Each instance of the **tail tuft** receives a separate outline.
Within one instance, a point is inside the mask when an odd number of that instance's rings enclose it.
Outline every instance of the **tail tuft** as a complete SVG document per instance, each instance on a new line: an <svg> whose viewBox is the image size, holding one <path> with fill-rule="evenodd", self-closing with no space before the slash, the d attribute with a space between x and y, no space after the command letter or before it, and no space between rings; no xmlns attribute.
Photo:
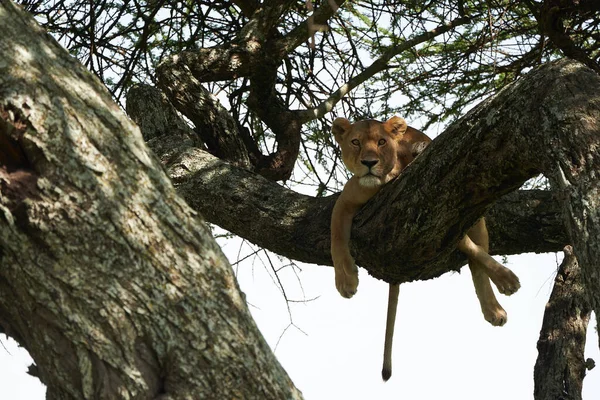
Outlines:
<svg viewBox="0 0 600 400"><path fill-rule="evenodd" d="M382 370L382 377L384 381L388 381L390 378L392 373L391 368L387 368L385 366Z"/></svg>

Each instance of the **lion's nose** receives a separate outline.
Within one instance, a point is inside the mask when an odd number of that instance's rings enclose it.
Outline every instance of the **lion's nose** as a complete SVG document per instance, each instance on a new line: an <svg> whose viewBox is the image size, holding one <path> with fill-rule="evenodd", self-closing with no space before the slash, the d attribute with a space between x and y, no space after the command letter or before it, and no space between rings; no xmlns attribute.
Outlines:
<svg viewBox="0 0 600 400"><path fill-rule="evenodd" d="M369 169L376 165L378 162L378 160L361 160L361 163L369 168Z"/></svg>

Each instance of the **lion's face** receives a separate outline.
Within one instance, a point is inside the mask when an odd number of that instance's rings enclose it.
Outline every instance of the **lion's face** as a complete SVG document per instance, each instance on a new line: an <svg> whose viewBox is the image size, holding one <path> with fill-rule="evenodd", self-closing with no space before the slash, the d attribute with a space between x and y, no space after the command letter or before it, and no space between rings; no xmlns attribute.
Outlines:
<svg viewBox="0 0 600 400"><path fill-rule="evenodd" d="M408 128L404 118L394 117L385 122L370 120L358 121L352 124L346 119L338 118L333 122L332 131L336 140L341 148L343 161L346 166L359 180L360 185L366 187L376 187L386 183L398 175L401 171L401 166L399 160L399 141Z"/></svg>

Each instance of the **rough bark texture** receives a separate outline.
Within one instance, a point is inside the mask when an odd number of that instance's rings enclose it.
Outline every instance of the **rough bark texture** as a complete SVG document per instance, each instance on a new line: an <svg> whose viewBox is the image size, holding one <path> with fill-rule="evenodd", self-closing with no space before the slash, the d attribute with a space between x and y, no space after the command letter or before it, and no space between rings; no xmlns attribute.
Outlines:
<svg viewBox="0 0 600 400"><path fill-rule="evenodd" d="M554 287L547 305L539 340L537 346L539 354L534 371L534 399L539 400L557 399L566 400L582 400L582 386L586 371L586 365L584 354L587 328L591 311L583 285L579 265L570 245L564 248L564 259L560 266L554 283Z"/></svg>
<svg viewBox="0 0 600 400"><path fill-rule="evenodd" d="M259 155L258 150L251 140L243 140L236 123L231 116L219 103L215 96L208 92L187 70L173 72L173 84L168 87L167 93L178 109L192 121L195 127L196 136L203 140L211 154L231 163L248 169L252 167L251 158L256 159ZM131 115L140 115L140 110L132 109L128 106L146 102L152 98L160 98L164 108L153 120L160 120L160 114L174 115L173 108L158 90L147 86L139 85L128 92L127 112ZM157 91L158 93L146 93L151 90Z"/></svg>
<svg viewBox="0 0 600 400"><path fill-rule="evenodd" d="M0 231L0 326L31 351L50 399L127 398L144 399L207 398L282 399L301 397L255 328L229 266L200 218L178 197L134 125L124 116L101 85L7 0L0 1ZM375 276L393 282L430 278L460 267L464 260L454 247L461 236L483 214L488 215L494 253L557 250L570 241L581 266L582 278L592 308L600 309L600 184L600 76L578 63L561 61L538 68L468 114L439 137L396 181L386 186L355 218L351 246L358 263ZM329 265L329 220L335 196L318 199L302 196L217 159L201 149L197 137L174 117L155 128L152 144L184 198L211 221L285 256ZM250 79L249 105L274 132L279 145L275 153L258 157L252 169L272 180L287 178L297 157L301 124L309 117L288 111L275 92L275 71L284 55L308 35L308 27L281 35L271 24L292 2L285 2L244 3L244 11L254 15L233 45L173 57L158 70L160 84L168 94L179 72L188 69L197 82L246 76ZM550 175L559 186L556 192L513 192L528 178L539 173ZM246 154L239 141L231 140L226 147ZM331 15L324 1L314 17ZM182 108L198 98L190 95L177 104ZM235 133L234 125L214 124L219 129ZM153 105L163 109L163 99ZM137 112L146 112L142 103Z"/></svg>
<svg viewBox="0 0 600 400"><path fill-rule="evenodd" d="M295 399L301 397L257 330L227 262L204 223L174 191L169 180L144 143L138 129L113 102L101 84L11 2L0 0L0 144L0 293L0 321L1 329L18 340L35 359L41 380L48 386L47 399L235 399Z"/></svg>
<svg viewBox="0 0 600 400"><path fill-rule="evenodd" d="M187 202L210 221L272 251L296 260L324 265L332 265L329 250L330 233L329 228L331 212L338 195L319 198L301 195L257 176L247 171L230 166L205 152L182 145L179 157L163 158L168 172L179 192ZM526 252L544 252L560 250L569 240L565 231L559 204L551 192L536 190L511 193L500 199L486 214L492 238L491 250L492 254L520 254ZM457 270L467 261L457 253L458 257L449 260L448 270ZM369 232L356 231L352 236L357 240L368 238ZM151 146L160 156L160 149L152 142ZM221 209L215 208L213 204L219 204Z"/></svg>
<svg viewBox="0 0 600 400"><path fill-rule="evenodd" d="M139 84L133 86L128 93L135 93L136 96L128 100L126 108L128 115L136 115L144 112L152 115L153 118L133 120L139 127L145 141L150 141L160 136L167 134L170 136L179 137L185 145L203 148L205 147L198 134L197 135L179 115L176 110L167 99L165 95L157 89L148 85ZM221 126L220 133L223 128Z"/></svg>

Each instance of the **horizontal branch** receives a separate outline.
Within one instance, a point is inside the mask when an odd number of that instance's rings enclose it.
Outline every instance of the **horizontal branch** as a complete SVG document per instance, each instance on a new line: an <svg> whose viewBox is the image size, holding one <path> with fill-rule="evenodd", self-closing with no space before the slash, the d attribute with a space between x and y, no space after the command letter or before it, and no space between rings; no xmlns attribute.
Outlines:
<svg viewBox="0 0 600 400"><path fill-rule="evenodd" d="M180 194L209 221L235 233L260 246L295 260L331 266L329 250L329 224L330 214L337 195L321 198L315 198L296 193L246 170L231 165L196 147L192 141L177 133L180 129L174 113L168 118L161 118L153 123L141 125L142 130L155 129L158 124L171 121L171 125L161 125L162 135L154 138L149 144L165 165ZM533 251L538 252L559 251L568 240L561 219L560 208L552 192L537 191L521 191L504 196L486 213L487 223L492 237L491 250L493 254L516 254ZM144 91L144 97L137 100L135 109L127 107L131 117L137 121L150 121L156 113L151 106L159 100L153 100L153 96L160 97L159 91ZM448 269L458 269L465 260L457 258ZM144 104L151 108L144 109Z"/></svg>
<svg viewBox="0 0 600 400"><path fill-rule="evenodd" d="M329 250L330 236L329 226L332 209L338 195L316 198L297 193L245 170L234 167L199 149L186 147L180 149L180 156L167 162L167 169L180 195L209 221L275 253L300 261L332 266ZM491 253L496 254L518 254L526 252L540 252L559 251L568 241L562 222L559 206L551 192L538 190L511 193L500 199L486 214L491 237ZM448 270L461 268L465 260L457 258L448 266ZM369 232L363 233L354 231L355 241L368 237Z"/></svg>
<svg viewBox="0 0 600 400"><path fill-rule="evenodd" d="M178 149L172 146L160 147L170 136L166 136L161 140L156 140L149 144L167 167L168 172L181 195L210 222L229 230L260 246L282 255L296 260L324 265L331 265L329 249L329 223L331 211L337 195L321 198L315 198L299 194L241 168L235 167L185 142L177 141ZM540 252L559 251L568 241L562 222L559 205L551 191L532 190L514 192L503 197L485 214L492 239L491 250L492 254L518 254L526 252ZM448 269L458 269L465 260L458 258Z"/></svg>

